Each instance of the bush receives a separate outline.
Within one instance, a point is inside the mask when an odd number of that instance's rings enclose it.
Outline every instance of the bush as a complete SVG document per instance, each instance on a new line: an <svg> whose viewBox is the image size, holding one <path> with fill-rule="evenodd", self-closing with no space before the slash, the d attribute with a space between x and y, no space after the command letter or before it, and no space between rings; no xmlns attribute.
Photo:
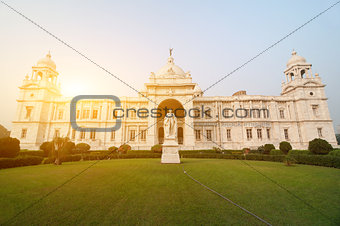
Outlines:
<svg viewBox="0 0 340 226"><path fill-rule="evenodd" d="M270 155L284 155L284 153L280 150L278 150L274 149L270 151Z"/></svg>
<svg viewBox="0 0 340 226"><path fill-rule="evenodd" d="M33 156L19 156L21 157L13 158L0 158L0 169L17 167L24 166L28 166L41 164L43 157Z"/></svg>
<svg viewBox="0 0 340 226"><path fill-rule="evenodd" d="M125 154L129 151L131 150L131 146L127 144L125 144L121 145L118 149L118 152L124 154Z"/></svg>
<svg viewBox="0 0 340 226"><path fill-rule="evenodd" d="M294 157L290 155L286 155L284 159L284 162L286 166L291 166L296 163L296 161Z"/></svg>
<svg viewBox="0 0 340 226"><path fill-rule="evenodd" d="M156 153L162 153L162 145L161 144L157 144L151 147L151 152Z"/></svg>
<svg viewBox="0 0 340 226"><path fill-rule="evenodd" d="M247 154L251 153L251 150L248 148L243 148L242 150L243 154L247 155ZM227 154L231 154L233 153L229 153Z"/></svg>
<svg viewBox="0 0 340 226"><path fill-rule="evenodd" d="M43 151L24 151L22 150L20 151L18 156L34 156L45 157L45 155Z"/></svg>
<svg viewBox="0 0 340 226"><path fill-rule="evenodd" d="M79 143L75 145L75 150L79 153L83 153L89 151L91 147L90 146L89 144L85 143Z"/></svg>
<svg viewBox="0 0 340 226"><path fill-rule="evenodd" d="M216 153L222 153L222 149L219 147L213 147L213 151Z"/></svg>
<svg viewBox="0 0 340 226"><path fill-rule="evenodd" d="M81 159L81 155L65 155L67 156L63 156L60 158L61 162L71 162L80 161ZM55 157L52 157L44 159L43 164L48 164L55 163L56 158Z"/></svg>
<svg viewBox="0 0 340 226"><path fill-rule="evenodd" d="M74 154L75 153L75 149L76 147L74 142L68 141L62 146L62 147L60 151L60 152L62 156Z"/></svg>
<svg viewBox="0 0 340 226"><path fill-rule="evenodd" d="M284 154L288 154L289 151L292 150L292 147L290 143L285 141L284 141L280 143L279 148Z"/></svg>
<svg viewBox="0 0 340 226"><path fill-rule="evenodd" d="M328 155L297 155L293 157L295 158L297 163L300 164L314 165L321 166L332 167L336 168L340 168L340 157L336 156Z"/></svg>
<svg viewBox="0 0 340 226"><path fill-rule="evenodd" d="M4 157L13 158L17 156L20 150L20 142L18 139L9 137L3 137L5 138L0 138L0 157Z"/></svg>
<svg viewBox="0 0 340 226"><path fill-rule="evenodd" d="M109 153L116 153L118 149L117 147L113 146L108 148Z"/></svg>
<svg viewBox="0 0 340 226"><path fill-rule="evenodd" d="M258 147L257 150L259 154L264 154L265 150L263 145L262 145Z"/></svg>
<svg viewBox="0 0 340 226"><path fill-rule="evenodd" d="M333 147L325 140L318 138L315 139L309 142L308 150L314 154L324 155L329 153L329 152L333 150Z"/></svg>
<svg viewBox="0 0 340 226"><path fill-rule="evenodd" d="M334 150L330 152L329 151L328 155L340 157L340 150Z"/></svg>
<svg viewBox="0 0 340 226"><path fill-rule="evenodd" d="M43 142L40 146L40 150L42 150L44 154L45 157L51 156L52 154L52 144L53 146L52 142Z"/></svg>
<svg viewBox="0 0 340 226"><path fill-rule="evenodd" d="M271 150L275 149L275 146L272 144L265 144L264 147L264 153L262 154L270 154Z"/></svg>
<svg viewBox="0 0 340 226"><path fill-rule="evenodd" d="M291 150L287 153L290 155L308 155L312 153L308 150Z"/></svg>

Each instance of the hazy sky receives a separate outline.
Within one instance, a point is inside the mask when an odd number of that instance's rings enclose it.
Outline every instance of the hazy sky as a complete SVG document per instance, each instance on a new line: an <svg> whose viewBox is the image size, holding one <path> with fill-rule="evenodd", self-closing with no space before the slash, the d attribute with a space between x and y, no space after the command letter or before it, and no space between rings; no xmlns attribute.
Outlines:
<svg viewBox="0 0 340 226"><path fill-rule="evenodd" d="M156 71L166 63L169 47L174 48L175 63L187 71L191 71L193 82L197 82L203 90L207 87L309 19L336 1L187 1L83 1L6 1L8 3L59 37L138 89L142 88L152 71ZM56 63L63 94L70 96L77 94L113 94L119 96L137 96L135 92L84 59L30 23L0 4L0 71L1 79L0 88L1 92L0 99L1 106L0 123L9 129L14 118L19 87L26 74L30 72L32 66L50 50L53 59ZM312 71L319 74L326 85L330 113L335 125L340 125L340 107L338 98L340 94L340 4L335 7L251 63L208 91L205 95L228 96L239 90L247 90L247 94L272 95L281 95L281 82L284 78L283 71L290 56L293 48L309 62L313 64Z"/></svg>

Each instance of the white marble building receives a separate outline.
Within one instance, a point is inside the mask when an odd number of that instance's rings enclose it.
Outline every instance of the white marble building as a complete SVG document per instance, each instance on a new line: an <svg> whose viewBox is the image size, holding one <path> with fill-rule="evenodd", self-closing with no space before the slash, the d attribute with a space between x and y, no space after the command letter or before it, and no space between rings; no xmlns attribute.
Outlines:
<svg viewBox="0 0 340 226"><path fill-rule="evenodd" d="M285 78L280 96L247 95L245 91L240 91L231 96L204 96L198 85L192 82L192 78L189 72L185 73L179 66L175 65L173 57L169 57L166 64L158 72L150 74L149 81L137 97L120 97L122 108L147 109L161 109L165 107L175 109L182 108L195 110L191 111L193 117L183 117L184 111L178 111L178 123L177 140L181 149L209 149L213 147L221 146L226 149L254 148L267 143L272 143L277 147L280 142L286 140L290 142L295 149L306 149L310 140L320 137L329 141L332 145L336 145L335 133L329 112L323 84L318 74L312 75L311 65L302 57L293 52L284 72ZM86 132L73 130L70 124L70 102L72 98L63 97L57 84L58 74L55 63L51 60L51 55L47 54L45 58L38 61L30 76L26 76L20 89L16 114L14 118L11 136L21 140L21 148L37 150L42 142L51 140L55 135L68 136L76 143L85 142L91 145L92 150L102 150L112 146L118 146L127 141L135 149L145 150L156 144L163 142L164 132L162 118L144 117L131 111L129 117L123 116L120 130L109 132ZM105 128L113 126L116 120L113 114L114 104L111 100L82 100L77 105L76 118L79 125L89 128L98 127ZM202 106L211 113L211 117L207 116L202 117Z"/></svg>

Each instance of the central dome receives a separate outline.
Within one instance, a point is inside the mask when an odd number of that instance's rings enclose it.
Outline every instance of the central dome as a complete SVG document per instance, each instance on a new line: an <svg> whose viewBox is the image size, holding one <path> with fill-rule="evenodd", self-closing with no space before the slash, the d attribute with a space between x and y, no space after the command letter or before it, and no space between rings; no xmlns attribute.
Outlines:
<svg viewBox="0 0 340 226"><path fill-rule="evenodd" d="M160 76L159 77L172 75L183 76L185 77L186 73L178 66L174 64L174 58L170 56L168 59L167 64L157 71L156 76Z"/></svg>
<svg viewBox="0 0 340 226"><path fill-rule="evenodd" d="M50 51L46 56L38 61L37 64L38 67L48 67L54 69L52 70L56 70L56 66L55 62L51 59L51 56Z"/></svg>

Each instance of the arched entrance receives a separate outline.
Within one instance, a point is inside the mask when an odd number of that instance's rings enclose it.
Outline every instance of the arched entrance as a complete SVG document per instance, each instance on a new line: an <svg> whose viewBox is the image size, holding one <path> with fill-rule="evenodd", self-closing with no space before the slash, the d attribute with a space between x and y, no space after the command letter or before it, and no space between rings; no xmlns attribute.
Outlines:
<svg viewBox="0 0 340 226"><path fill-rule="evenodd" d="M158 105L158 111L161 112L161 117L156 120L158 120L157 127L157 131L158 143L161 144L164 142L164 127L163 129L165 115L168 111L170 109L176 114L177 118L177 140L180 145L184 143L184 133L183 129L185 120L185 115L183 106L178 100L174 99L167 99L163 101Z"/></svg>

